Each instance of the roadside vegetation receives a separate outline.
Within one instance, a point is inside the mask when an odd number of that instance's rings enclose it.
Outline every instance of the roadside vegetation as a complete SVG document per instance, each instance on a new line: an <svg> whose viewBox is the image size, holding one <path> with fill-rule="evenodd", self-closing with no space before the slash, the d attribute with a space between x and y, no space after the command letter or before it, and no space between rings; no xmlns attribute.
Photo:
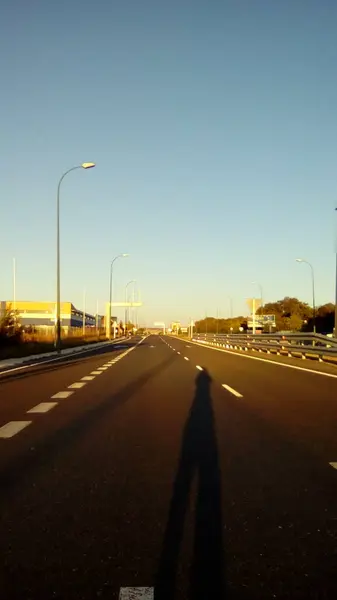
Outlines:
<svg viewBox="0 0 337 600"><path fill-rule="evenodd" d="M313 329L313 309L308 304L301 301L296 298L286 297L281 300L271 303L267 303L256 311L256 315L275 315L275 321L276 327L272 327L272 332L284 331L301 332L311 332ZM195 332L198 333L238 333L241 327L245 332L247 329L247 318L242 316L232 318L220 319L209 317L195 322ZM315 320L317 333L321 333L325 334L333 332L334 324L334 315L335 307L333 303L329 303L316 308L316 315ZM270 329L267 325L264 331L269 333Z"/></svg>
<svg viewBox="0 0 337 600"><path fill-rule="evenodd" d="M37 332L30 328L24 329L21 325L17 314L10 306L0 316L0 360L12 358L18 358L31 355L55 351L53 333L45 333ZM82 345L106 340L105 331L102 330L98 332L94 329L86 330L84 337L82 330L81 329L62 338L62 347L66 348L74 347Z"/></svg>

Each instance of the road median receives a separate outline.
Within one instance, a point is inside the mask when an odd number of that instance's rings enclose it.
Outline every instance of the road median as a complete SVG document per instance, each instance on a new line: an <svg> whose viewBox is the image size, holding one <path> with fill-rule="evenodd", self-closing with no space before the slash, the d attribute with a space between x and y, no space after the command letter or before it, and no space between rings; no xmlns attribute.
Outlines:
<svg viewBox="0 0 337 600"><path fill-rule="evenodd" d="M40 362L44 362L47 360L60 359L69 355L89 352L107 345L116 343L126 340L125 336L114 340L106 340L98 342L90 342L80 345L78 344L62 349L59 355L55 349L48 352L41 352L18 357L8 358L4 360L0 360L0 372L5 369L19 366L30 363Z"/></svg>

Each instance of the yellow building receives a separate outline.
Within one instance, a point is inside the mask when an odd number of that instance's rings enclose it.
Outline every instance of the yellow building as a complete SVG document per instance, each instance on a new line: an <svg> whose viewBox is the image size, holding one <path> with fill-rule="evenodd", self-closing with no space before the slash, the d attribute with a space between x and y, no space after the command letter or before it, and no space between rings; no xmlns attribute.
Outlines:
<svg viewBox="0 0 337 600"><path fill-rule="evenodd" d="M15 301L15 307L12 301L0 302L0 312L6 309L14 308L21 325L24 327L45 328L50 327L55 328L56 302ZM70 302L61 302L61 323L63 328L70 328L83 327L83 312L79 310ZM85 327L94 327L96 324L96 316L85 313ZM100 316L98 326L100 326Z"/></svg>

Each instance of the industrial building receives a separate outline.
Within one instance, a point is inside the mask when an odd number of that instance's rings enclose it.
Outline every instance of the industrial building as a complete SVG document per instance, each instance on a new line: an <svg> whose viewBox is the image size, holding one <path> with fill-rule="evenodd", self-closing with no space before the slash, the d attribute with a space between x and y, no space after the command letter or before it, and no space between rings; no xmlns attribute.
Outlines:
<svg viewBox="0 0 337 600"><path fill-rule="evenodd" d="M56 302L18 301L0 301L0 315L7 309L15 310L18 319L21 325L25 328L42 329L55 328L56 312ZM83 321L85 317L85 328L96 327L101 328L103 318L99 315L93 315L86 313L83 317L83 311L79 310L70 302L61 302L61 324L64 331L74 328L79 328L83 327Z"/></svg>

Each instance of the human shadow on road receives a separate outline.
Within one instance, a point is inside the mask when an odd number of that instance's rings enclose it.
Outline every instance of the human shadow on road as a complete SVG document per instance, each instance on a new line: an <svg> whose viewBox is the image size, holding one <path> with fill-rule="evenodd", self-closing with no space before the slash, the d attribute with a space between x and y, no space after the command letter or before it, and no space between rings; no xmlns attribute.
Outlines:
<svg viewBox="0 0 337 600"><path fill-rule="evenodd" d="M174 484L167 525L155 585L155 600L171 600L176 597L176 579L181 545L194 477L197 476L194 541L192 563L190 575L188 600L221 600L225 598L223 545L222 532L223 528L221 510L221 481L219 461L210 388L211 378L207 371L203 369L196 379L196 392L184 430L179 463Z"/></svg>

